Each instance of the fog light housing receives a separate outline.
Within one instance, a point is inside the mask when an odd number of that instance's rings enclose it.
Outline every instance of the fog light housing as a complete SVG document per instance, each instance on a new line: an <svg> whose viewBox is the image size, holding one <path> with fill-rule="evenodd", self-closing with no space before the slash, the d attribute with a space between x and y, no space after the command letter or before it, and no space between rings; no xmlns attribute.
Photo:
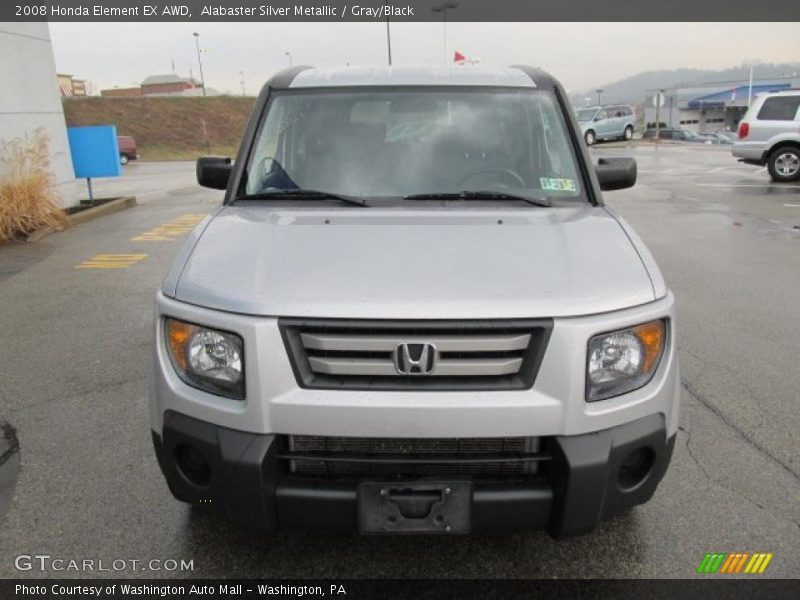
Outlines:
<svg viewBox="0 0 800 600"><path fill-rule="evenodd" d="M629 453L623 461L618 470L618 483L621 490L630 490L638 486L648 477L654 466L655 462L655 453L650 447L640 447Z"/></svg>
<svg viewBox="0 0 800 600"><path fill-rule="evenodd" d="M189 445L183 444L175 447L175 455L176 465L180 474L190 483L194 486L204 488L210 486L212 472L209 464L201 452Z"/></svg>

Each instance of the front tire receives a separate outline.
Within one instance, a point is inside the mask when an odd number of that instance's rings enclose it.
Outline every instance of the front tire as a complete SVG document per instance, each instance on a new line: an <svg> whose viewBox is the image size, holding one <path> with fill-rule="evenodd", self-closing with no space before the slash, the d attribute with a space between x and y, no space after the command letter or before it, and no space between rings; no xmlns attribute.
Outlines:
<svg viewBox="0 0 800 600"><path fill-rule="evenodd" d="M784 183L800 180L800 148L789 146L784 146L776 149L771 153L767 163L768 170L773 181Z"/></svg>
<svg viewBox="0 0 800 600"><path fill-rule="evenodd" d="M585 132L584 136L585 142L587 146L591 146L595 144L596 142L596 136L594 132L595 131L589 130Z"/></svg>
<svg viewBox="0 0 800 600"><path fill-rule="evenodd" d="M627 126L624 131L623 137L624 141L628 141L632 140L633 136L633 129L631 126Z"/></svg>
<svg viewBox="0 0 800 600"><path fill-rule="evenodd" d="M121 154L120 157L120 163L121 165L125 165L128 164L129 160L127 156L123 154Z"/></svg>

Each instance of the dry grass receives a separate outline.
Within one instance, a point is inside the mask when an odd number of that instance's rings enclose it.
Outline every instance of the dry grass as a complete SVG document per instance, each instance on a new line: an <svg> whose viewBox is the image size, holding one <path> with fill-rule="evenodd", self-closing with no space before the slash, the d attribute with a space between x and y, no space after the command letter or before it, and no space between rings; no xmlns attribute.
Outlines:
<svg viewBox="0 0 800 600"><path fill-rule="evenodd" d="M54 178L50 170L49 149L49 140L45 130L37 129L32 135L14 139L0 144L0 171L3 175L0 181L0 243L26 236L44 227L64 229L70 221L57 203Z"/></svg>

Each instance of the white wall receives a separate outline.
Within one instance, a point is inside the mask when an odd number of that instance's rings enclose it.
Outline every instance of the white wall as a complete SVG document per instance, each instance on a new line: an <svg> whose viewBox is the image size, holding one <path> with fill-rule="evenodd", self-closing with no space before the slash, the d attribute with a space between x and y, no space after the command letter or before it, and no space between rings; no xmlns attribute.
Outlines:
<svg viewBox="0 0 800 600"><path fill-rule="evenodd" d="M0 88L0 140L5 141L28 134L41 127L47 131L50 140L51 168L56 179L58 192L63 206L69 206L77 203L77 190L67 137L65 121L60 97L57 86L55 63L47 23L0 23L0 81L5 82Z"/></svg>

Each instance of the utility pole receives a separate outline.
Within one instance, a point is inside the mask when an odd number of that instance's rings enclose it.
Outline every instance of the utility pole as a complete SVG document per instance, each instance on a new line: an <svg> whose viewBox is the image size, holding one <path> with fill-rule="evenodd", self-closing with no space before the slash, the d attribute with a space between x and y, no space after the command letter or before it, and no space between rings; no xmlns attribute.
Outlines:
<svg viewBox="0 0 800 600"><path fill-rule="evenodd" d="M240 82L242 90L242 94L243 98L246 94L245 81L245 75L243 71L239 71L240 77L241 75L241 80Z"/></svg>
<svg viewBox="0 0 800 600"><path fill-rule="evenodd" d="M752 63L751 62L750 69L749 77L748 98L748 109L751 105L753 80L754 67Z"/></svg>
<svg viewBox="0 0 800 600"><path fill-rule="evenodd" d="M199 32L194 32L193 35L195 37L197 54L200 72L202 91L204 98L206 95L206 88L205 84L202 64L201 55L199 44Z"/></svg>
<svg viewBox="0 0 800 600"><path fill-rule="evenodd" d="M444 51L445 67L447 67L449 63L449 57L447 39L447 11L456 9L460 5L456 2L446 2L432 7L431 6L431 11L435 13L442 13L443 17L443 39Z"/></svg>
<svg viewBox="0 0 800 600"><path fill-rule="evenodd" d="M668 127L672 127L673 108L674 98L674 92L673 90L673 94L670 95L669 100L669 119L668 124L667 122Z"/></svg>
<svg viewBox="0 0 800 600"><path fill-rule="evenodd" d="M291 52L287 51L284 53L288 58L288 62L290 69L293 65L293 60Z"/></svg>
<svg viewBox="0 0 800 600"><path fill-rule="evenodd" d="M658 143L660 139L660 108L664 98L663 94L664 90L660 88L657 92L654 100L656 111L655 115L656 125L655 141Z"/></svg>
<svg viewBox="0 0 800 600"><path fill-rule="evenodd" d="M388 0L385 0L384 4L387 9L385 13L386 15L386 28L387 42L388 64L390 66L392 66L392 55L391 46L390 27L390 23L388 15Z"/></svg>
<svg viewBox="0 0 800 600"><path fill-rule="evenodd" d="M601 95L604 91L603 89L596 89L597 97L597 104L600 105L600 101Z"/></svg>

